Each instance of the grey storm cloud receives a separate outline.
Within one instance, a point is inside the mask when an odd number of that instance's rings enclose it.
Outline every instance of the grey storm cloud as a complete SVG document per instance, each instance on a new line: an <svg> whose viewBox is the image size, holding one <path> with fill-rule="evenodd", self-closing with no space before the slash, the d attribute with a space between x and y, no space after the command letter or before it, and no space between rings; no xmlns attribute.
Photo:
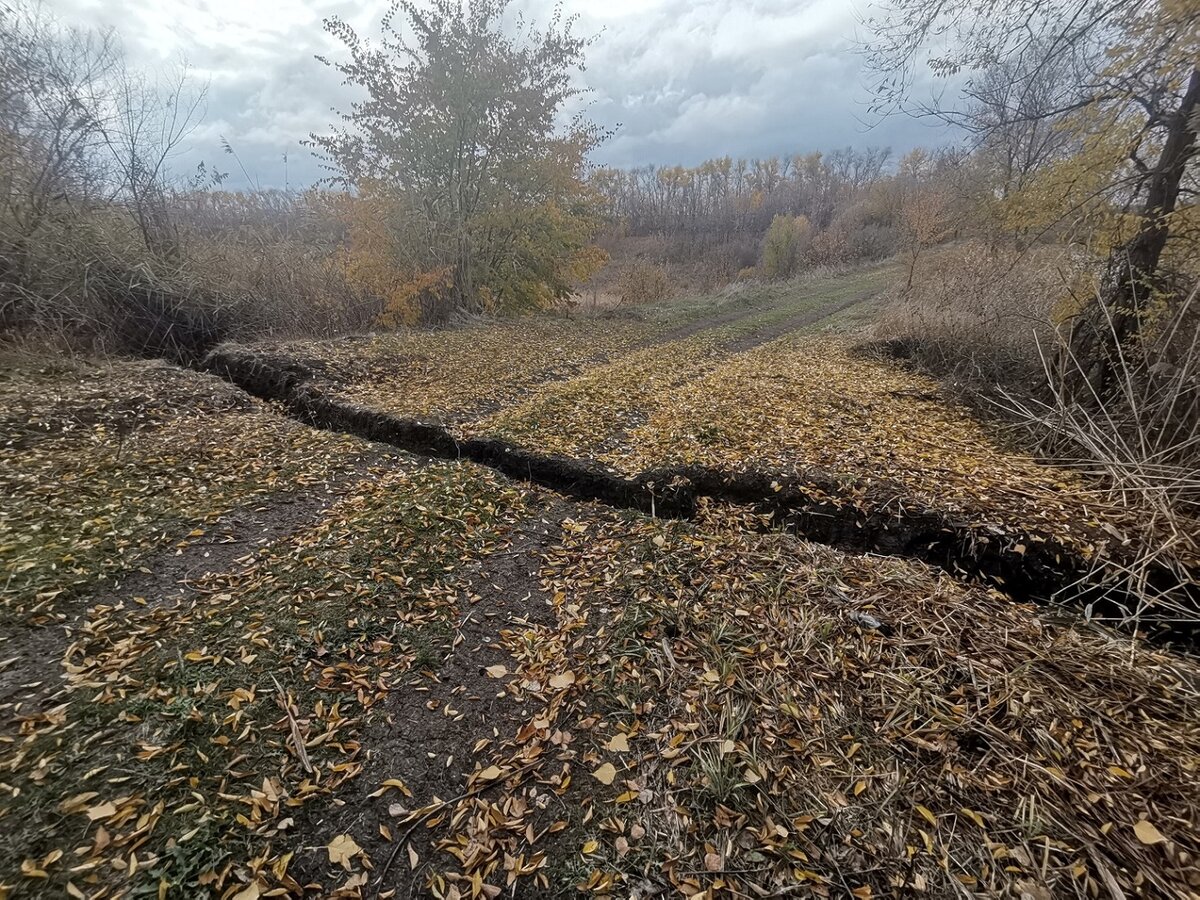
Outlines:
<svg viewBox="0 0 1200 900"><path fill-rule="evenodd" d="M854 37L861 13L842 0L570 0L562 5L582 35L595 35L581 81L590 91L585 100L590 117L615 133L596 154L596 162L612 165L691 164L716 156L750 157L852 146L887 145L898 151L945 141L945 134L912 119L894 118L868 123L866 89ZM185 58L207 90L207 114L175 165L184 172L203 160L231 174L229 185L244 186L248 178L264 187L309 184L321 175L319 166L301 142L309 133L325 131L334 117L332 107L344 107L353 97L334 72L315 60L316 54L337 55L338 45L322 30L322 19L336 14L366 35L372 34L388 3L384 0L359 3L293 0L54 0L50 7L66 24L115 27L132 65L155 70ZM540 23L552 16L554 0L515 0L511 8ZM235 149L240 163L223 152L222 139Z"/></svg>

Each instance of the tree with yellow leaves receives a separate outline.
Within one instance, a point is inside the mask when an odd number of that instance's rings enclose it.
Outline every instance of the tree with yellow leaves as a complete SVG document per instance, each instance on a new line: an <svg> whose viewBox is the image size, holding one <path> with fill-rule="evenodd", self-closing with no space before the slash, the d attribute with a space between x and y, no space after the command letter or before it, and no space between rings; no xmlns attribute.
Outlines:
<svg viewBox="0 0 1200 900"><path fill-rule="evenodd" d="M795 216L781 214L774 217L763 240L759 268L763 277L770 279L783 279L795 275L812 238L810 222L803 215Z"/></svg>
<svg viewBox="0 0 1200 900"><path fill-rule="evenodd" d="M1167 291L1169 259L1184 259L1197 249L1195 229L1181 227L1194 203L1200 99L1200 4L1190 0L883 0L869 23L875 36L868 48L868 67L875 73L878 110L905 109L942 118L968 130L984 145L1008 154L1004 195L1009 226L1034 230L1071 216L1089 227L1088 242L1109 254L1099 290L1072 321L1068 352L1074 394L1082 402L1106 402L1118 387L1117 366L1133 352L1140 352L1147 325ZM958 79L973 104L949 106L936 102L912 106L912 84L923 66L936 75Z"/></svg>
<svg viewBox="0 0 1200 900"><path fill-rule="evenodd" d="M405 319L418 299L439 318L454 312L550 305L570 292L572 280L600 257L588 249L600 221L598 199L584 181L587 152L605 136L579 115L564 129L557 126L562 108L580 94L571 74L581 66L587 41L572 34L573 21L556 15L543 31L517 17L511 28L502 26L509 0L428 0L396 0L382 20L382 39L377 43L364 39L340 18L327 19L324 26L350 52L348 61L325 61L366 95L350 106L330 135L313 135L310 142L338 182L364 203L354 211L357 227L350 230L349 266L388 301L391 318Z"/></svg>

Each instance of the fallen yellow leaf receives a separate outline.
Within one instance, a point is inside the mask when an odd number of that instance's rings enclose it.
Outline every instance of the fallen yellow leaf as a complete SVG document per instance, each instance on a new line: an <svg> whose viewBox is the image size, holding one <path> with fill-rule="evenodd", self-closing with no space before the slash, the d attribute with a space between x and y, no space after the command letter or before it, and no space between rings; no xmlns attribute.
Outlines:
<svg viewBox="0 0 1200 900"><path fill-rule="evenodd" d="M1148 820L1139 820L1134 827L1135 834L1141 843L1148 845L1152 845L1164 842L1168 839Z"/></svg>
<svg viewBox="0 0 1200 900"><path fill-rule="evenodd" d="M346 870L350 870L350 860L362 850L349 834L342 834L335 837L327 846L330 863L342 865Z"/></svg>
<svg viewBox="0 0 1200 900"><path fill-rule="evenodd" d="M87 809L87 815L90 820L95 821L113 816L117 811L115 804L111 802L107 802Z"/></svg>
<svg viewBox="0 0 1200 900"><path fill-rule="evenodd" d="M594 778L606 785L611 785L616 777L616 768L610 763L605 763L592 773Z"/></svg>
<svg viewBox="0 0 1200 900"><path fill-rule="evenodd" d="M610 739L606 746L608 750L616 752L627 752L629 748L627 737L624 733L618 733Z"/></svg>
<svg viewBox="0 0 1200 900"><path fill-rule="evenodd" d="M564 689L575 683L575 676L573 672L569 671L550 677L549 683L550 687L556 689Z"/></svg>

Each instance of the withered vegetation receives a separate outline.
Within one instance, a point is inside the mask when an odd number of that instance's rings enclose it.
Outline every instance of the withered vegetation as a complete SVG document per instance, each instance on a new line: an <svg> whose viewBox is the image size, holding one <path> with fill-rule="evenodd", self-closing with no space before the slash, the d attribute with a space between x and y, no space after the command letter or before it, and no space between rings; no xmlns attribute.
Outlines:
<svg viewBox="0 0 1200 900"><path fill-rule="evenodd" d="M58 365L18 359L6 378L6 503L3 682L4 886L9 895L326 896L806 895L1190 896L1195 889L1199 668L1187 653L1085 620L1080 608L1033 605L1004 580L979 581L899 538L918 507L976 528L978 559L990 541L1017 561L1045 558L1043 545L1085 562L1119 552L1126 513L1101 501L1078 474L1034 463L918 373L854 351L857 310L895 273L884 272L650 307L636 319L546 318L517 325L220 350L208 363L250 358L276 386L367 420L421 425L459 452L410 455L303 422L305 409L257 400L218 376L147 362ZM650 502L624 502L513 468L502 453L588 465L599 484L640 484ZM629 477L674 466L693 475L689 488ZM855 543L854 530L877 521L888 544ZM815 502L805 517L777 513L801 495ZM821 510L851 529L828 531Z"/></svg>

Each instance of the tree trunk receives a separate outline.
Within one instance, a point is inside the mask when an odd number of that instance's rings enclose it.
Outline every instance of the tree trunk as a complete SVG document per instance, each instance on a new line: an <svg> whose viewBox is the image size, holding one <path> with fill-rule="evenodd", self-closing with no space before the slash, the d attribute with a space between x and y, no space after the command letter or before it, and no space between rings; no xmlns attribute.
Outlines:
<svg viewBox="0 0 1200 900"><path fill-rule="evenodd" d="M1196 150L1196 120L1200 110L1200 68L1191 73L1181 105L1169 120L1167 135L1159 159L1150 176L1139 229L1125 245L1112 251L1100 295L1081 312L1072 329L1069 346L1070 353L1064 361L1064 379L1071 396L1086 406L1110 400L1115 390L1119 351L1130 347L1139 335L1146 301L1154 286L1160 259L1169 235L1168 217L1175 209L1187 163Z"/></svg>

